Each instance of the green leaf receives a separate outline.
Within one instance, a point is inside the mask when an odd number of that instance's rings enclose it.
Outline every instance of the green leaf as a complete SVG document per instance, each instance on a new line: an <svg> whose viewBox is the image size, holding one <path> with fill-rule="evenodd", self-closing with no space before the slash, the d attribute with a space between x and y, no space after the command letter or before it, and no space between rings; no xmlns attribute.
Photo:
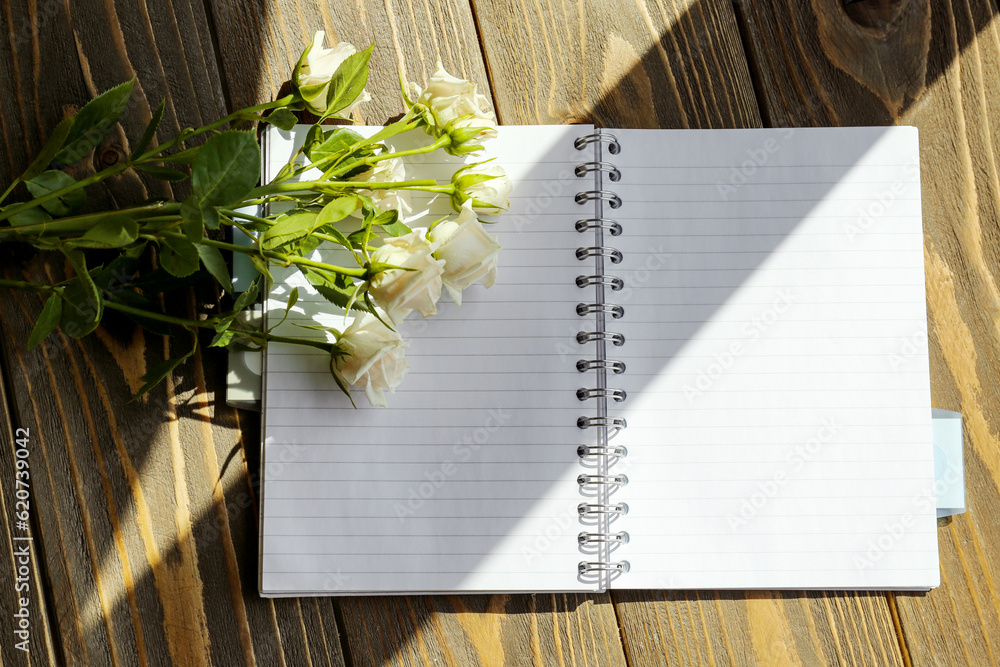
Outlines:
<svg viewBox="0 0 1000 667"><path fill-rule="evenodd" d="M220 215L218 211L215 207L209 207L202 210L203 220L206 228L214 230L220 228Z"/></svg>
<svg viewBox="0 0 1000 667"><path fill-rule="evenodd" d="M406 225L398 219L399 215L397 210L393 209L380 214L374 219L373 224L381 226L386 233L393 237L398 237L410 233L412 230Z"/></svg>
<svg viewBox="0 0 1000 667"><path fill-rule="evenodd" d="M353 282L338 284L336 280L332 280L322 273L300 266L300 271L325 299L340 308L347 309L349 304L354 310L371 311L368 307L355 299L355 291Z"/></svg>
<svg viewBox="0 0 1000 667"><path fill-rule="evenodd" d="M12 215L9 219L12 226L19 226L51 221L52 217L41 207L36 206L25 210L19 213Z"/></svg>
<svg viewBox="0 0 1000 667"><path fill-rule="evenodd" d="M280 327L287 319L293 307L299 298L299 294L298 287L294 287L290 292L282 318L275 324L267 329L268 333Z"/></svg>
<svg viewBox="0 0 1000 667"><path fill-rule="evenodd" d="M285 217L280 219L262 234L260 243L263 250L271 250L311 234L319 226L317 222L318 214L307 209L297 209Z"/></svg>
<svg viewBox="0 0 1000 667"><path fill-rule="evenodd" d="M247 290L242 293L236 300L233 309L236 312L240 312L248 307L256 301L259 291L259 286L260 278L256 277L251 283Z"/></svg>
<svg viewBox="0 0 1000 667"><path fill-rule="evenodd" d="M171 182L178 182L187 179L188 175L183 171L169 167L153 164L139 164L134 167L140 171L146 172L163 180Z"/></svg>
<svg viewBox="0 0 1000 667"><path fill-rule="evenodd" d="M53 293L46 302L27 341L27 349L30 350L34 348L45 338L58 327L61 320L62 308L62 297L58 294Z"/></svg>
<svg viewBox="0 0 1000 667"><path fill-rule="evenodd" d="M322 244L323 240L315 236L306 236L299 243L294 246L294 251L298 256L306 257L314 250Z"/></svg>
<svg viewBox="0 0 1000 667"><path fill-rule="evenodd" d="M138 234L138 225L134 219L113 216L101 220L79 238L69 242L73 247L94 248L115 248L127 246L137 240Z"/></svg>
<svg viewBox="0 0 1000 667"><path fill-rule="evenodd" d="M125 252L130 258L138 259L144 253L148 243L148 241L144 240L126 249Z"/></svg>
<svg viewBox="0 0 1000 667"><path fill-rule="evenodd" d="M31 179L25 183L31 194L36 198L61 190L78 182L67 173L57 170L48 170ZM61 195L40 205L54 216L65 216L80 210L86 203L86 194L82 188Z"/></svg>
<svg viewBox="0 0 1000 667"><path fill-rule="evenodd" d="M252 132L231 130L214 135L204 143L192 166L192 187L194 195L198 200L200 208L204 209L210 206L222 206L237 203L256 186L260 175L261 155L255 136Z"/></svg>
<svg viewBox="0 0 1000 667"><path fill-rule="evenodd" d="M66 303L61 312L60 328L69 336L79 338L95 330L99 324L103 314L103 298L86 266L84 255L80 250L65 249L64 253L73 268L76 275L63 292L63 297Z"/></svg>
<svg viewBox="0 0 1000 667"><path fill-rule="evenodd" d="M59 123L54 129L38 154L22 175L21 180L30 180L48 168L63 145L74 123L73 118L68 118Z"/></svg>
<svg viewBox="0 0 1000 667"><path fill-rule="evenodd" d="M369 62L371 57L373 44L363 51L346 58L336 71L331 79L327 95L327 109L324 118L335 114L351 104L362 94L368 79L369 71Z"/></svg>
<svg viewBox="0 0 1000 667"><path fill-rule="evenodd" d="M139 266L138 259L127 254L122 253L105 267L94 277L95 283L100 289L113 293L128 291L121 289L131 283Z"/></svg>
<svg viewBox="0 0 1000 667"><path fill-rule="evenodd" d="M352 244L352 247L360 249L364 241L365 233L365 229L361 229L354 232L347 236L348 241Z"/></svg>
<svg viewBox="0 0 1000 667"><path fill-rule="evenodd" d="M266 278L268 287L274 283L274 278L270 271L269 264L265 259L260 256L255 254L256 255L249 255L252 264L258 273L262 276Z"/></svg>
<svg viewBox="0 0 1000 667"><path fill-rule="evenodd" d="M91 152L98 143L108 134L118 121L130 97L134 81L128 81L104 93L86 104L75 116L73 125L63 144L62 148L55 157L55 161L67 164L74 164Z"/></svg>
<svg viewBox="0 0 1000 667"><path fill-rule="evenodd" d="M303 154L309 157L312 149L322 143L327 133L323 131L323 125L315 124L310 126L306 133L306 135L301 149Z"/></svg>
<svg viewBox="0 0 1000 667"><path fill-rule="evenodd" d="M141 378L145 383L136 393L131 400L135 400L143 395L164 379L171 372L185 360L193 354L197 346L197 337L195 336L195 341L190 351L178 358L166 360L154 366L145 374Z"/></svg>
<svg viewBox="0 0 1000 667"><path fill-rule="evenodd" d="M165 100L161 100L142 136L130 155L130 160L134 160L140 156L146 151L155 135L163 115L165 106Z"/></svg>
<svg viewBox="0 0 1000 667"><path fill-rule="evenodd" d="M298 118L290 110L283 108L278 108L262 120L283 130L288 131L292 129L298 122Z"/></svg>
<svg viewBox="0 0 1000 667"><path fill-rule="evenodd" d="M330 225L343 219L355 211L358 205L358 198L352 195L342 197L338 197L325 205L318 215L316 220L317 228L321 226Z"/></svg>
<svg viewBox="0 0 1000 667"><path fill-rule="evenodd" d="M308 143L304 145L304 152L313 163L334 155L345 153L353 146L364 140L361 135L347 128L338 128L331 131L321 131L321 139L314 143ZM366 156L374 152L367 151ZM318 124L315 128L322 128Z"/></svg>
<svg viewBox="0 0 1000 667"><path fill-rule="evenodd" d="M233 288L228 267L219 249L213 246L198 244L196 248L202 263L206 269L219 283L226 292L233 293Z"/></svg>
<svg viewBox="0 0 1000 667"><path fill-rule="evenodd" d="M183 231L188 240L194 243L199 243L204 236L204 231L205 225L203 213L196 197L193 195L185 199L181 204L180 211L183 223Z"/></svg>
<svg viewBox="0 0 1000 667"><path fill-rule="evenodd" d="M186 239L168 237L161 240L160 245L160 261L163 268L171 274L178 277L184 277L197 271L200 266L199 254L194 244Z"/></svg>
<svg viewBox="0 0 1000 667"><path fill-rule="evenodd" d="M322 230L323 232L335 238L338 243L348 249L352 249L354 247L349 239L336 227L329 227Z"/></svg>
<svg viewBox="0 0 1000 667"><path fill-rule="evenodd" d="M238 332L229 329L226 330L217 332L217 333L209 345L211 347L225 347L235 338Z"/></svg>

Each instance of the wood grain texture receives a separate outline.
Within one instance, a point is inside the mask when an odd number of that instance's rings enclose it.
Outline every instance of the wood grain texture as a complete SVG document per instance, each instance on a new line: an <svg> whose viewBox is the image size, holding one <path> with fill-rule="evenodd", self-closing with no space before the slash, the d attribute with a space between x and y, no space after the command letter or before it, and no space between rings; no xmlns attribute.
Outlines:
<svg viewBox="0 0 1000 667"><path fill-rule="evenodd" d="M606 597L562 594L462 596L408 598L345 598L339 601L353 666L403 665L493 666L548 665L614 667L626 665L617 627L614 609Z"/></svg>
<svg viewBox="0 0 1000 667"><path fill-rule="evenodd" d="M613 2L545 3L512 0L503 2L476 2L477 10L500 120L509 124L554 123L591 123L608 127L650 128L661 127L758 127L760 119L731 3L713 0L617 0Z"/></svg>
<svg viewBox="0 0 1000 667"><path fill-rule="evenodd" d="M56 333L30 353L24 346L42 304L36 294L0 292L0 320L13 426L30 428L33 439L33 519L45 551L39 554L40 575L49 592L48 611L53 637L51 654L45 655L45 622L39 620L35 663L82 665L245 664L343 665L334 608L328 604L262 600L256 593L256 525L254 485L246 462L257 457L258 428L252 423L244 429L240 414L223 404L225 353L198 354L142 400L128 403L149 366L190 349L191 339L150 336L115 318L82 342ZM60 117L109 87L134 77L137 89L120 125L77 170L83 173L129 149L128 140L138 138L160 98L168 100L160 137L173 136L182 126L199 126L226 113L210 24L202 3L5 2L0 22L0 87L15 94L0 96L0 139L3 143L0 183L20 172ZM164 186L126 173L104 187L88 190L93 206L131 205L152 196L171 194ZM4 248L6 274L41 281L62 279L66 269L59 260L46 264L40 256L20 263ZM220 296L211 288L183 291L169 299L172 311L192 317L217 304ZM14 478L6 452L0 458L2 484Z"/></svg>
<svg viewBox="0 0 1000 667"><path fill-rule="evenodd" d="M475 25L468 3L462 0L443 0L432 3L415 0L388 0L377 5L359 0L331 3L320 0L283 0L249 3L238 0L210 0L216 25L223 73L233 105L244 106L273 99L287 80L296 61L317 30L325 31L328 46L344 40L362 49L374 43L368 90L374 99L355 110L355 119L370 124L383 124L406 110L400 95L400 79L424 84L439 59L452 74L474 81L487 94L489 89Z"/></svg>
<svg viewBox="0 0 1000 667"><path fill-rule="evenodd" d="M898 594L891 597L899 622L900 641L904 656L915 664L988 664L1000 661L1000 563L995 556L1000 548L1000 293L1000 120L1000 22L996 3L985 0L897 2L859 23L832 0L801 2L739 2L748 27L748 49L759 81L764 112L776 125L898 123L918 126L920 134L932 393L932 404L964 414L967 514L939 521L942 585L928 594ZM832 44L854 44L868 54L867 66L857 57Z"/></svg>
<svg viewBox="0 0 1000 667"><path fill-rule="evenodd" d="M884 595L876 593L713 592L627 591L614 594L629 663L633 667L667 664L729 665L734 664L826 665L837 664L882 666L904 664L895 636L892 614Z"/></svg>

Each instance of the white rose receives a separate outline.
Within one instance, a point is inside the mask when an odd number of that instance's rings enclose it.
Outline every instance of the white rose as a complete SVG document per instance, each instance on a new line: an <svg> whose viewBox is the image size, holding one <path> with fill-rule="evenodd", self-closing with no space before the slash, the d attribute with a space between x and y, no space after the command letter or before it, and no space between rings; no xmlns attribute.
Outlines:
<svg viewBox="0 0 1000 667"><path fill-rule="evenodd" d="M336 71L348 57L357 53L357 49L348 42L340 42L331 49L324 48L323 44L325 36L325 31L317 31L311 44L302 55L294 70L292 83L312 113L321 116L327 111L327 97L330 81ZM371 99L367 90L363 90L360 96L344 108L337 113L347 117L356 106Z"/></svg>
<svg viewBox="0 0 1000 667"><path fill-rule="evenodd" d="M413 270L391 269L381 272L373 279L370 293L378 305L384 309L395 324L399 325L414 308L426 318L436 314L436 305L441 293L444 262L434 258L433 252L437 246L427 242L425 230L419 229L399 237L389 238L372 255L372 262L404 267Z"/></svg>
<svg viewBox="0 0 1000 667"><path fill-rule="evenodd" d="M331 361L331 370L348 384L363 387L367 398L373 406L387 407L384 390L393 391L401 382L409 367L402 351L408 346L397 333L388 328L372 314L364 313L356 317L338 340L337 349L341 354L334 354Z"/></svg>
<svg viewBox="0 0 1000 667"><path fill-rule="evenodd" d="M439 61L435 72L431 77L427 86L422 91L414 82L413 86L418 92L416 105L422 105L431 111L431 118L427 119L429 124L428 131L437 137L446 132L452 136L454 144L449 151L460 149L462 144L473 141L482 141L497 137L495 116L489 107L489 99L477 91L477 86L469 81L457 78L447 72Z"/></svg>
<svg viewBox="0 0 1000 667"><path fill-rule="evenodd" d="M382 183L401 182L406 180L406 175L404 161L399 158L390 158L378 162L370 169L360 174L353 176L350 180L358 182L371 182ZM401 218L406 217L410 212L408 193L406 190L388 189L369 190L365 189L357 193L370 197L376 206L382 211L397 210ZM360 214L360 210L355 213Z"/></svg>
<svg viewBox="0 0 1000 667"><path fill-rule="evenodd" d="M487 289L494 284L497 274L497 258L501 248L495 236L486 232L472 208L471 201L467 201L456 219L443 222L433 228L428 234L429 239L440 245L434 254L439 259L445 260L443 283L456 304L461 304L461 291L473 283L480 282Z"/></svg>
<svg viewBox="0 0 1000 667"><path fill-rule="evenodd" d="M509 196L513 187L511 182L503 168L497 165L474 165L457 171L453 176L452 181L456 189L452 199L453 206L458 210L467 201L471 201L473 210L488 215L495 215L507 210L509 206Z"/></svg>

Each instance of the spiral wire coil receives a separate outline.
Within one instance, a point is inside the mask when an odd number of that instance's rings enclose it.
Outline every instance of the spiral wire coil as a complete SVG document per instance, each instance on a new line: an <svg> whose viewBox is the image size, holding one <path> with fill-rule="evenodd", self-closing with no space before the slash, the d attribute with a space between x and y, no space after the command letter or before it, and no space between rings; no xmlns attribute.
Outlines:
<svg viewBox="0 0 1000 667"><path fill-rule="evenodd" d="M605 302L606 293L620 292L625 286L624 279L604 273L605 264L619 264L625 259L621 251L604 243L605 237L620 237L624 231L621 223L603 216L604 208L619 209L624 203L617 193L603 188L605 180L618 183L623 176L618 167L602 158L604 151L614 156L622 151L615 135L599 130L574 140L575 149L582 151L593 147L594 159L582 162L573 170L578 178L594 178L594 187L577 193L573 199L580 205L593 204L595 216L576 220L575 227L578 233L593 233L594 245L582 245L575 251L578 261L593 261L594 271L581 274L575 279L579 289L593 289L594 300L579 303L575 310L580 317L592 317L596 325L593 331L580 331L575 338L580 345L594 344L594 356L577 360L576 366L580 373L594 371L597 386L578 388L577 397L581 402L591 401L597 415L580 416L576 425L581 429L596 429L597 445L580 445L577 452L582 462L595 472L579 475L577 481L582 494L593 497L594 502L581 502L577 508L580 518L596 524L596 529L581 532L578 537L581 549L589 545L591 553L596 548L601 560L584 560L579 563L579 576L598 576L605 580L630 571L628 560L611 560L611 550L629 542L627 531L610 531L611 520L628 514L628 505L623 502L612 502L609 496L628 483L627 475L610 473L609 466L628 455L626 447L609 445L608 440L627 428L625 419L607 414L609 401L617 404L626 401L626 390L607 387L608 377L625 373L625 362L607 358L608 342L614 347L624 346L625 338L621 333L606 330L605 323L625 317L625 307Z"/></svg>

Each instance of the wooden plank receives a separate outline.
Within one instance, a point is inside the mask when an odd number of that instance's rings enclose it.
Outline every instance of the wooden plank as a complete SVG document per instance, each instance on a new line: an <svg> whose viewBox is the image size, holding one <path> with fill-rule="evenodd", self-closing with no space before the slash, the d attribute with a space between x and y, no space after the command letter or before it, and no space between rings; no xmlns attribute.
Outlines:
<svg viewBox="0 0 1000 667"><path fill-rule="evenodd" d="M761 123L733 11L729 2L710 0L618 0L614 2L540 3L516 0L477 4L479 22L500 118L503 123L591 123L608 127L650 128L661 127L758 127Z"/></svg>
<svg viewBox="0 0 1000 667"><path fill-rule="evenodd" d="M355 116L363 122L382 125L405 110L399 95L399 78L424 83L439 59L451 73L475 81L483 92L490 92L472 13L467 3L454 0L439 3L393 2L377 8L363 2L339 2L334 7L312 2L279 2L251 10L235 0L212 1L225 74L232 98L247 104L274 96L315 29L325 29L330 44L337 38L361 47L375 41L368 89L374 100L358 108ZM614 615L606 595L598 598L538 596L483 596L460 598L415 597L349 598L337 600L350 661L355 664L390 665L429 664L496 664L505 655L517 665L535 655L541 663L617 665L624 663Z"/></svg>
<svg viewBox="0 0 1000 667"><path fill-rule="evenodd" d="M627 591L614 593L629 665L633 667L666 664L802 664L903 665L903 659L894 640L895 633L891 610L880 593L808 593L760 591L744 593L701 591Z"/></svg>
<svg viewBox="0 0 1000 667"><path fill-rule="evenodd" d="M607 667L625 664L613 607L606 597L562 594L463 596L408 598L345 598L340 601L344 630L349 643L353 665L444 665L462 667L469 665L589 665Z"/></svg>
<svg viewBox="0 0 1000 667"><path fill-rule="evenodd" d="M127 403L150 365L188 350L191 341L144 335L125 322L113 320L82 342L57 334L29 353L24 344L42 304L35 294L0 292L4 363L10 380L14 426L31 429L34 519L44 549L38 563L49 594L56 664L257 664L344 664L333 607L260 599L256 593L256 524L253 483L246 463L258 455L256 420L241 434L243 416L223 404L225 354L218 351L198 355L143 400ZM139 136L160 98L168 99L160 137L173 136L182 126L199 126L226 113L208 18L200 1L151 6L134 2L25 3L5 3L0 43L0 86L13 93L0 98L1 183L19 172L66 110L78 107L99 92L135 76L137 89L120 125L95 152L96 162L114 161ZM94 205L130 204L171 191L127 173L89 194ZM4 248L7 276L53 280L66 275L61 263L13 257ZM192 316L220 299L212 289L171 298L172 309ZM77 169L85 173L94 167L87 160ZM12 478L6 465L3 483Z"/></svg>
<svg viewBox="0 0 1000 667"><path fill-rule="evenodd" d="M634 2L590 3L555 8L524 3L489 4L480 8L479 21L500 117L507 123L590 122L609 127L756 127L762 124L740 35L742 25L729 2L698 1L649 3L638 0ZM885 595L826 595L799 593L683 593L614 591L613 595L629 665L700 662L717 663L741 662L754 655L763 663L781 660L792 663L853 662L898 665L902 659L892 623L892 610Z"/></svg>
<svg viewBox="0 0 1000 667"><path fill-rule="evenodd" d="M39 560L43 557L41 542L34 539L39 532L35 514L30 511L34 501L32 471L34 444L30 430L14 429L6 399L0 406L0 504L3 546L0 550L0 592L0 618L11 619L7 641L0 645L0 665L56 665L56 645L59 641L50 622L48 605L45 596L45 580ZM2 374L0 374L0 395L12 398ZM28 626L21 627L22 618ZM30 518L23 519L26 510Z"/></svg>
<svg viewBox="0 0 1000 667"><path fill-rule="evenodd" d="M738 2L746 21L749 47L759 80L764 112L776 125L896 123L918 126L920 134L933 405L961 412L965 419L965 452L968 513L939 523L943 585L927 594L895 594L903 652L914 664L984 664L1000 660L1000 564L994 556L1000 547L1000 385L1000 326L998 322L1000 251L997 221L1000 216L1000 81L995 77L1000 60L1000 28L997 5L987 0L952 1L862 2L845 14L834 0L814 0L810 3L775 0L766 3Z"/></svg>
<svg viewBox="0 0 1000 667"><path fill-rule="evenodd" d="M378 6L358 0L330 3L313 0L296 1L286 0L252 5L238 0L211 0L218 36L223 71L232 105L246 106L275 98L289 78L292 67L316 30L325 30L328 45L345 40L360 49L374 43L367 89L374 99L357 109L355 118L369 124L383 124L406 109L400 95L400 79L424 83L439 59L452 74L474 81L488 93L486 72L468 3L461 0L446 0L431 4L412 0L387 2Z"/></svg>

